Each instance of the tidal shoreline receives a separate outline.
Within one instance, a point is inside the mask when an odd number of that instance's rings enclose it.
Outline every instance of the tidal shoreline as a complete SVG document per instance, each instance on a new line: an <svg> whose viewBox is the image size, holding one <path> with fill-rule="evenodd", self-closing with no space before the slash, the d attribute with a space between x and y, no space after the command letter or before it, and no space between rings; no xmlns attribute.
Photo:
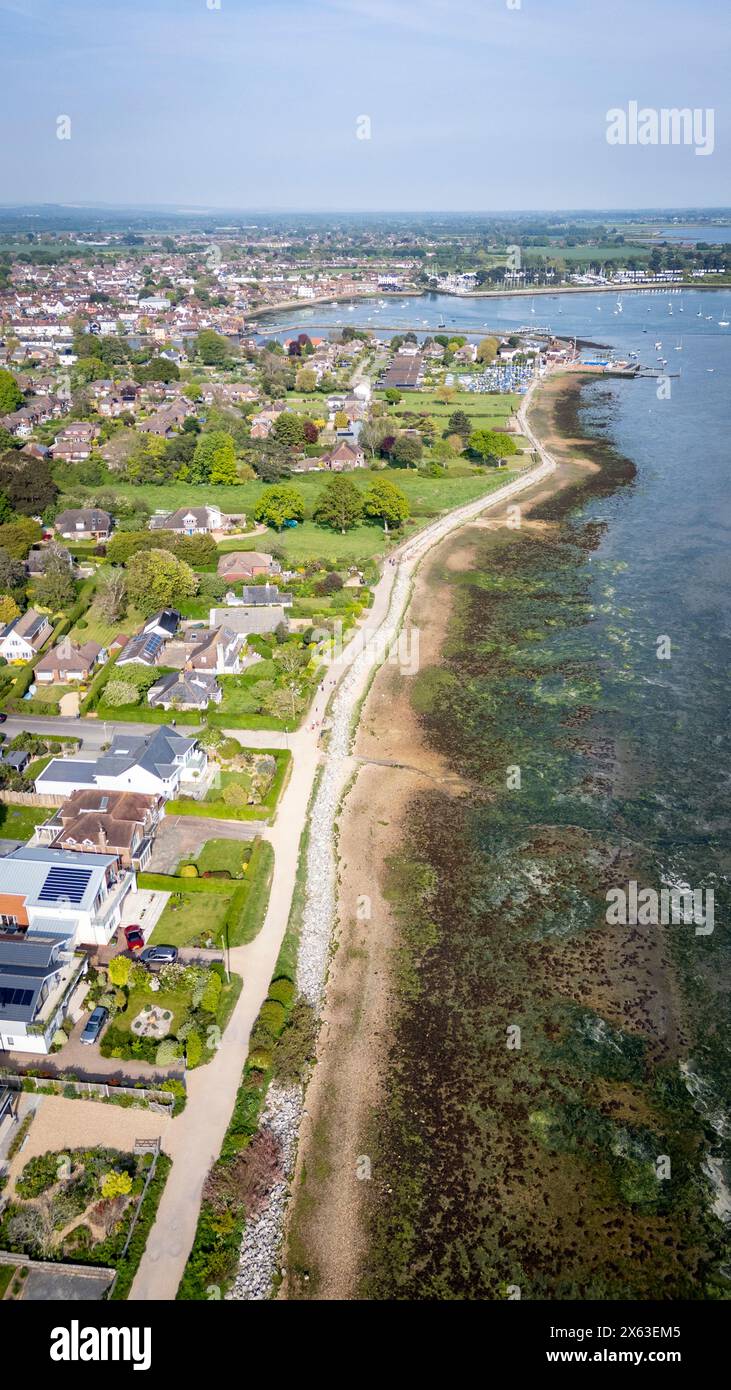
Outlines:
<svg viewBox="0 0 731 1390"><path fill-rule="evenodd" d="M413 681L386 665L378 673L363 708L354 748L357 772L340 815L338 849L338 932L323 1013L317 1065L308 1089L287 1228L286 1275L279 1297L337 1299L357 1298L368 1253L367 1208L380 1184L377 1170L364 1178L362 1168L370 1163L373 1118L383 1094L394 1014L398 1007L392 980L399 956L398 927L390 903L389 865L404 847L410 802L427 788L458 799L470 796L470 787L430 745L411 702ZM597 483L603 468L578 434L576 413L582 379L562 374L543 382L531 404L530 422L559 463L556 471L519 497L522 527L543 531L552 512L562 492L569 507L577 491ZM420 631L420 667L438 667L448 635L451 607L440 579L444 567L453 573L471 567L475 536L486 531L505 534L506 510L497 508L443 541L419 568L406 619ZM357 908L366 899L368 916Z"/></svg>
<svg viewBox="0 0 731 1390"><path fill-rule="evenodd" d="M471 521L435 548L417 574L408 618L422 630L422 656L416 678L382 667L365 702L355 744L357 773L339 820L338 931L288 1217L283 1298L503 1298L514 1283L526 1298L701 1298L715 1288L722 1239L707 1193L712 1164L700 1169L708 1136L685 1079L695 1026L674 941L651 929L608 930L603 904L609 884L658 869L639 814L648 766L631 762L614 704L604 704L591 641L591 565L606 525L581 505L633 488L636 466L604 439L581 434L582 380L564 375L550 378L531 401L529 423L559 466L519 500L519 529L508 529L503 508ZM505 796L505 768L516 763L526 776L520 804ZM657 1151L672 1156L673 1183L659 1190L652 1164ZM527 1045L506 1058L506 1024L520 1024Z"/></svg>

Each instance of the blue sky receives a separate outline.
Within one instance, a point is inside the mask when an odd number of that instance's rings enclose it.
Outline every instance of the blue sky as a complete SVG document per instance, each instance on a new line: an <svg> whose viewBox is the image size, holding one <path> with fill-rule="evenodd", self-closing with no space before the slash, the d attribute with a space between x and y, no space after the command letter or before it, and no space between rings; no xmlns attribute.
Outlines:
<svg viewBox="0 0 731 1390"><path fill-rule="evenodd" d="M0 202L99 202L280 209L465 210L720 205L730 202L728 0L356 0L219 0L135 0L0 0L0 110L3 128L0 161ZM606 111L634 100L642 106L715 108L715 151L705 158L686 147L610 147L606 141ZM356 119L368 115L372 138L356 140ZM71 139L56 139L59 115L71 117Z"/></svg>

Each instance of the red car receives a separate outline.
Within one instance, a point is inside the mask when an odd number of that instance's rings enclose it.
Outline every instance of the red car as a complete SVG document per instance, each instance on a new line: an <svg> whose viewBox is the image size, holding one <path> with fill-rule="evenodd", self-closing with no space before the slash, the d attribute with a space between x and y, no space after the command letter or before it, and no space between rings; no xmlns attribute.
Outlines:
<svg viewBox="0 0 731 1390"><path fill-rule="evenodd" d="M142 949L144 945L144 935L139 925L132 924L124 927L124 935L126 940L127 948L133 951L138 951Z"/></svg>

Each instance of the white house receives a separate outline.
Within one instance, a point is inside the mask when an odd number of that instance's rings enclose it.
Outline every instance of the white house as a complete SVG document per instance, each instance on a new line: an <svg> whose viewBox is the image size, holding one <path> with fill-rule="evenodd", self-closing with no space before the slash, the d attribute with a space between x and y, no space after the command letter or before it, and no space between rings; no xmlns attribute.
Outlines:
<svg viewBox="0 0 731 1390"><path fill-rule="evenodd" d="M95 761L55 758L44 768L35 781L35 790L39 793L68 796L78 790L91 787L100 790L129 791L160 796L169 801L181 791L191 792L203 781L207 766L207 757L194 738L186 738L169 726L162 726L144 735L122 733L115 736L108 750Z"/></svg>
<svg viewBox="0 0 731 1390"><path fill-rule="evenodd" d="M26 662L34 658L52 632L52 627L47 617L30 608L25 613L14 619L5 627L0 638L0 654L9 662Z"/></svg>

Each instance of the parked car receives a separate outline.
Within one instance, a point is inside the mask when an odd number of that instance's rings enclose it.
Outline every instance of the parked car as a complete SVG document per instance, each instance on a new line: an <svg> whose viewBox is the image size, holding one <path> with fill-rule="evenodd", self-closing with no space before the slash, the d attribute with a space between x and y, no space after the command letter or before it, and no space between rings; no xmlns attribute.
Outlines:
<svg viewBox="0 0 731 1390"><path fill-rule="evenodd" d="M123 928L127 947L130 951L140 951L144 946L144 935L139 925L135 924L131 924Z"/></svg>
<svg viewBox="0 0 731 1390"><path fill-rule="evenodd" d="M81 1034L80 1042L84 1044L91 1045L97 1041L106 1022L109 1016L109 1012L107 1008L103 1006L97 1006L91 1014Z"/></svg>
<svg viewBox="0 0 731 1390"><path fill-rule="evenodd" d="M8 716L4 712L0 712L0 724L6 722Z"/></svg>
<svg viewBox="0 0 731 1390"><path fill-rule="evenodd" d="M148 966L156 965L171 964L177 960L179 952L177 947L173 945L163 944L146 947L141 953L139 958L141 962Z"/></svg>

